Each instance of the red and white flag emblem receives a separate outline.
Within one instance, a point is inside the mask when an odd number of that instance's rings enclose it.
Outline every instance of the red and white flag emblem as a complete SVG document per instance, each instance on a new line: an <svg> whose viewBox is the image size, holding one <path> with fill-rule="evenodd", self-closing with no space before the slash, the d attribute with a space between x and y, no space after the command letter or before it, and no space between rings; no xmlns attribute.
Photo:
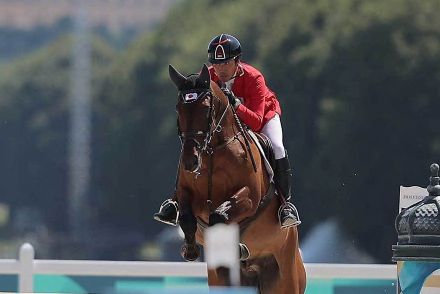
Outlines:
<svg viewBox="0 0 440 294"><path fill-rule="evenodd" d="M198 95L197 93L188 93L186 94L185 94L184 98L185 102L189 102L193 101L197 99Z"/></svg>

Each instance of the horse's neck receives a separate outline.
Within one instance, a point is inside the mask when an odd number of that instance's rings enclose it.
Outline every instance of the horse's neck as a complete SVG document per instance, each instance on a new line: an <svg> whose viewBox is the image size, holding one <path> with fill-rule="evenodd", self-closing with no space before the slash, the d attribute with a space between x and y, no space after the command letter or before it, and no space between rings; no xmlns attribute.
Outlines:
<svg viewBox="0 0 440 294"><path fill-rule="evenodd" d="M225 115L220 125L216 126L216 131L214 131L210 146L217 147L222 146L225 144L229 144L232 139L240 132L238 128L234 118L231 109L226 109L226 112L223 114ZM223 108L221 112L222 114L225 110Z"/></svg>
<svg viewBox="0 0 440 294"><path fill-rule="evenodd" d="M216 133L215 138L212 138L217 142L212 143L217 143L216 145L222 144L226 141L235 136L239 131L233 112L231 108L227 106L224 106L229 108L225 110L223 106L217 115L225 115L221 123L220 130ZM211 81L211 89L214 95L220 99L220 101L228 101L225 95L218 85L215 82Z"/></svg>

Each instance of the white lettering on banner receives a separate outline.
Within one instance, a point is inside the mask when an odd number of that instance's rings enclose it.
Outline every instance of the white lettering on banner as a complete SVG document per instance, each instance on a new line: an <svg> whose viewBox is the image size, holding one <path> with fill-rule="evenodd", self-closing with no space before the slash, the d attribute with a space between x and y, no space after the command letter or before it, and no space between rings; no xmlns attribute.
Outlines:
<svg viewBox="0 0 440 294"><path fill-rule="evenodd" d="M426 188L423 188L418 186L414 186L408 187L400 186L400 194L399 209L399 213L404 208L406 208L417 202L422 200L422 199L428 195Z"/></svg>

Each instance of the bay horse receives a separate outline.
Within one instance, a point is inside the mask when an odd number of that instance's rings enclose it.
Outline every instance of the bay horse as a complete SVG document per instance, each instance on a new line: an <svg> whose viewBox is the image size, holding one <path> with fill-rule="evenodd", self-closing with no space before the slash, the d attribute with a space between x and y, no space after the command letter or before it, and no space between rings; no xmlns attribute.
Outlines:
<svg viewBox="0 0 440 294"><path fill-rule="evenodd" d="M254 286L263 294L301 294L305 292L306 275L298 244L298 233L296 227L281 229L277 216L280 198L273 195L273 184L264 163L264 159L249 132L240 123L233 108L219 86L211 80L208 68L205 64L199 73L185 76L169 65L169 74L178 91L178 100L176 104L178 132L182 144L177 174L176 194L180 212L178 220L184 234L184 244L181 250L182 257L189 261L195 261L200 255L200 246L204 244L203 232L206 227L217 223L238 224L240 229L240 242L246 245L241 248L241 285L246 286ZM208 285L213 286L223 286L228 284L228 277L220 269L208 269Z"/></svg>

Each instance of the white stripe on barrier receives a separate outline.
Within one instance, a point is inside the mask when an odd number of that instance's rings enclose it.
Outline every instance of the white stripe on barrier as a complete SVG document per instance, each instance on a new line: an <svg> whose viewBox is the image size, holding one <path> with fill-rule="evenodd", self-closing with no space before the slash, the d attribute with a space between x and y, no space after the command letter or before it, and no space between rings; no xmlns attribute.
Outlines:
<svg viewBox="0 0 440 294"><path fill-rule="evenodd" d="M81 260L34 260L34 272L40 274L52 274L75 275L98 276L115 276L138 277L142 276L146 277L169 276L196 277L206 277L207 268L206 263L198 262L193 263L181 262L165 262L119 261L103 261Z"/></svg>
<svg viewBox="0 0 440 294"><path fill-rule="evenodd" d="M396 279L397 275L396 272L397 268L395 264L332 264L314 263L305 264L308 279L309 278L318 279L386 279L384 280L392 279Z"/></svg>
<svg viewBox="0 0 440 294"><path fill-rule="evenodd" d="M5 260L0 260L0 274L18 274L20 271L20 264L18 260L8 259L3 259Z"/></svg>

